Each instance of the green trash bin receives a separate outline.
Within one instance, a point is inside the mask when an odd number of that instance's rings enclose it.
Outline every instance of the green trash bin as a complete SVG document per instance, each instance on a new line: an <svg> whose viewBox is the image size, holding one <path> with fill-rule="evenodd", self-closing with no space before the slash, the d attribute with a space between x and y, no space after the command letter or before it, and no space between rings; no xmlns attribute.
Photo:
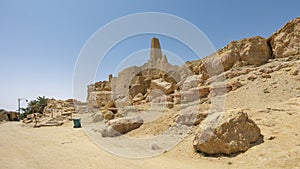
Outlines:
<svg viewBox="0 0 300 169"><path fill-rule="evenodd" d="M74 119L73 120L74 126L72 127L77 128L81 128L81 126L80 119L78 118Z"/></svg>

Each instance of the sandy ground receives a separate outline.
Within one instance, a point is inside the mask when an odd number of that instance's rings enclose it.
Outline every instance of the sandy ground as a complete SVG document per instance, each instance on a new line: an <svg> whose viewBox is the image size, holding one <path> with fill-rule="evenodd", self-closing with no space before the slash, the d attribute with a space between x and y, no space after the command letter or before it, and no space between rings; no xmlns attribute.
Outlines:
<svg viewBox="0 0 300 169"><path fill-rule="evenodd" d="M2 123L0 126L0 168L64 168L95 168L114 169L151 168L197 168L201 167L206 168L219 168L227 165L220 162L213 162L209 160L201 158L197 159L177 156L168 156L167 153L163 155L155 157L143 159L130 159L116 156L105 151L92 142L82 129L76 129L72 128L72 123L69 123L61 127L37 128L31 128L20 123Z"/></svg>

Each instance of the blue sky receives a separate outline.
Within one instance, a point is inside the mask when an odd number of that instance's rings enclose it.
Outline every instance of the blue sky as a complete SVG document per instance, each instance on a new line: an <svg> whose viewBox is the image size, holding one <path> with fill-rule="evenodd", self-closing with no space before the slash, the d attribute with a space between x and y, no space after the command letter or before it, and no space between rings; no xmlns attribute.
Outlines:
<svg viewBox="0 0 300 169"><path fill-rule="evenodd" d="M211 0L204 1L198 0L183 1L175 0L153 0L149 1L137 0L112 0L108 1L58 0L0 0L0 57L1 61L0 72L1 83L0 92L0 108L11 110L17 110L17 98L24 97L30 100L39 96L43 96L64 99L72 97L72 80L75 63L81 49L91 35L106 24L120 17L141 12L160 12L172 14L187 20L203 31L217 49L223 47L230 41L257 35L267 37L284 25L287 21L300 15L299 7L300 1L275 1L269 0L261 1L257 0L247 1L231 0L233 1ZM156 35L143 35L130 38L112 49L106 58L107 62L104 67L99 67L95 80L104 80L109 72L113 73L119 61L136 50L148 48L152 36L158 36L164 49L175 53L184 60L193 60L199 58L181 44L169 38ZM23 100L22 106L26 105Z"/></svg>

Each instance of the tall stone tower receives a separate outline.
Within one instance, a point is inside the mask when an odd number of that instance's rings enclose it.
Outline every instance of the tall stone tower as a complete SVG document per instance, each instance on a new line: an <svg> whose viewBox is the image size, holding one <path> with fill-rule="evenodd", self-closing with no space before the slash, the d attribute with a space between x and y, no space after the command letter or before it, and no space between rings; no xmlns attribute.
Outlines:
<svg viewBox="0 0 300 169"><path fill-rule="evenodd" d="M160 44L159 39L155 38L152 38L151 44L150 55L150 61L153 62L159 62L162 58L162 53Z"/></svg>

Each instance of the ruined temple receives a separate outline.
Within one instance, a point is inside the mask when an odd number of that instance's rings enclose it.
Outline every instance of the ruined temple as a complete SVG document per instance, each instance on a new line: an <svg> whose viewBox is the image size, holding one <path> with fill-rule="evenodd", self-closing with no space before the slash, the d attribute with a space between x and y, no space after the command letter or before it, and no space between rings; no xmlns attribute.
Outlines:
<svg viewBox="0 0 300 169"><path fill-rule="evenodd" d="M180 70L180 67L169 64L168 61L167 56L163 54L160 43L158 38L152 38L150 47L150 58L144 65L140 66L132 66L127 68L120 72L117 77L113 77L110 75L108 81L97 82L88 86L88 97L87 99L90 109L101 109L101 107L107 107L105 105L112 101L116 101L120 106L125 105L129 105L132 101L136 95L143 95L143 98L147 97L147 93L148 93L151 87L155 87L156 85L150 84L156 79L162 79L161 82L166 82L171 84L171 93L176 89L175 82L180 80L178 70Z"/></svg>

